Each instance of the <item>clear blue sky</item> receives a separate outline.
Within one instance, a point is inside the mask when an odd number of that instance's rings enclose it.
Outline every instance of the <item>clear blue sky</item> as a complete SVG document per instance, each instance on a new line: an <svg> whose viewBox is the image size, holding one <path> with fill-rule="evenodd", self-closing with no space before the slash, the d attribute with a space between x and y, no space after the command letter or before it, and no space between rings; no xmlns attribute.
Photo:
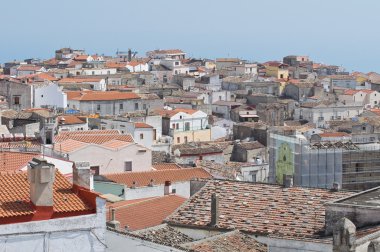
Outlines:
<svg viewBox="0 0 380 252"><path fill-rule="evenodd" d="M86 49L90 53L104 53L110 55L115 53L117 49L124 50L132 48L142 55L149 49L181 48L194 57L238 57L251 60L262 61L281 59L284 55L295 54L309 55L315 61L345 66L347 70L372 71L380 72L380 37L378 16L380 8L380 1L376 0L253 0L194 0L190 1L172 0L60 0L31 0L7 1L0 2L2 29L0 39L0 62L33 57L46 58L53 57L54 50L63 47Z"/></svg>

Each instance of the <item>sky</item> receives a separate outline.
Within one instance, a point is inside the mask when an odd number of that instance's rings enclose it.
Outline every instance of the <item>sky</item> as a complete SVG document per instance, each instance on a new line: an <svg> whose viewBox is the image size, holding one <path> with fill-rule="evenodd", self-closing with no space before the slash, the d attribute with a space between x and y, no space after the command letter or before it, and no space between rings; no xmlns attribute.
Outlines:
<svg viewBox="0 0 380 252"><path fill-rule="evenodd" d="M293 54L310 56L315 62L345 66L347 71L380 72L380 37L378 15L380 8L380 0L249 0L194 0L188 1L172 0L42 0L1 0L0 4L1 14L0 63L29 58L53 58L55 50L65 46L77 49L85 49L89 53L114 55L116 51L131 48L143 57L148 50L178 48L185 51L191 57L213 58L220 57L237 57L253 61L264 62L270 60L281 60L284 56Z"/></svg>

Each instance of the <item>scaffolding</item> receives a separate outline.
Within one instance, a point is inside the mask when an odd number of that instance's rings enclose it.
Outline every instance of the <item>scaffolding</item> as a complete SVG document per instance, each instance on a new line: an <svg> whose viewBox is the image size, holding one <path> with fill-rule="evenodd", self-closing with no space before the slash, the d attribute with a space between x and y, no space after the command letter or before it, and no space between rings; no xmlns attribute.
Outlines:
<svg viewBox="0 0 380 252"><path fill-rule="evenodd" d="M350 142L324 142L310 143L305 137L297 135L287 135L275 133L269 133L268 145L269 151L269 174L270 182L275 183L282 183L283 174L289 175L293 175L294 185L298 186L324 188L332 188L333 183L339 183L343 189L362 191L380 185L380 144L357 144ZM289 149L286 153L284 150L286 145ZM290 160L291 162L285 163Z"/></svg>

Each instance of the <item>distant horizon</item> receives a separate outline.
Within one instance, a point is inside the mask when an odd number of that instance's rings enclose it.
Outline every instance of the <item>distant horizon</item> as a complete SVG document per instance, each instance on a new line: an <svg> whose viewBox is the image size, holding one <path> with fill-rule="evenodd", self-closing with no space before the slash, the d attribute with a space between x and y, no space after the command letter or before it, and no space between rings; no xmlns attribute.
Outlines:
<svg viewBox="0 0 380 252"><path fill-rule="evenodd" d="M98 0L66 0L63 5L46 0L37 0L33 1L22 0L18 1L7 1L1 4L3 11L1 18L3 24L0 45L0 62L37 58L47 59L54 57L54 50L64 47L83 49L90 53L114 55L117 49L124 50L131 48L139 52L138 56L144 56L144 52L158 48L179 48L188 53L188 57L200 58L237 57L253 61L264 62L270 60L280 60L287 55L308 55L315 62L344 67L348 72L357 71L368 73L372 71L380 73L380 51L377 47L380 43L380 34L376 32L377 24L373 21L380 7L380 1L370 0L357 1L353 0L290 0L286 1L270 0L265 1L251 0L237 0L232 2L227 0L209 1L194 0L190 3L184 3L173 0L134 2L119 0L102 1Z"/></svg>

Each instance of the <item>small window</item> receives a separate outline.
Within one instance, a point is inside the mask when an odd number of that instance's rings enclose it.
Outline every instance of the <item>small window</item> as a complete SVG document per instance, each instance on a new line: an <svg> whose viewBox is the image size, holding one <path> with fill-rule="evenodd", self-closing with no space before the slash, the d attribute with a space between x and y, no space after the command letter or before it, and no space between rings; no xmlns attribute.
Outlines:
<svg viewBox="0 0 380 252"><path fill-rule="evenodd" d="M16 105L20 105L20 96L14 96L13 99L13 104Z"/></svg>
<svg viewBox="0 0 380 252"><path fill-rule="evenodd" d="M41 99L42 98L45 96L41 95Z"/></svg>
<svg viewBox="0 0 380 252"><path fill-rule="evenodd" d="M180 137L177 137L177 143L180 143Z"/></svg>
<svg viewBox="0 0 380 252"><path fill-rule="evenodd" d="M145 104L143 104L143 109L146 110L147 109L147 105Z"/></svg>
<svg viewBox="0 0 380 252"><path fill-rule="evenodd" d="M138 110L139 108L139 107L138 103L135 103L135 110Z"/></svg>
<svg viewBox="0 0 380 252"><path fill-rule="evenodd" d="M180 116L180 119L183 119L183 116Z"/></svg>
<svg viewBox="0 0 380 252"><path fill-rule="evenodd" d="M125 171L132 171L132 162L130 161L125 161L127 162L123 162L125 163L124 167Z"/></svg>
<svg viewBox="0 0 380 252"><path fill-rule="evenodd" d="M140 140L143 140L144 138L144 134L142 132L140 135Z"/></svg>
<svg viewBox="0 0 380 252"><path fill-rule="evenodd" d="M95 71L92 71L92 75L95 75Z"/></svg>
<svg viewBox="0 0 380 252"><path fill-rule="evenodd" d="M366 130L366 126L363 126L362 129L364 132Z"/></svg>
<svg viewBox="0 0 380 252"><path fill-rule="evenodd" d="M179 123L176 124L176 128L178 131L179 127Z"/></svg>
<svg viewBox="0 0 380 252"><path fill-rule="evenodd" d="M179 65L179 61L176 61L175 64L177 67Z"/></svg>
<svg viewBox="0 0 380 252"><path fill-rule="evenodd" d="M186 135L184 138L184 142L187 143L188 143L188 137Z"/></svg>
<svg viewBox="0 0 380 252"><path fill-rule="evenodd" d="M119 105L119 109L122 110L123 110L123 103L120 103Z"/></svg>
<svg viewBox="0 0 380 252"><path fill-rule="evenodd" d="M101 109L101 105L99 104L97 104L97 111L100 111Z"/></svg>
<svg viewBox="0 0 380 252"><path fill-rule="evenodd" d="M176 128L176 124L174 122L172 125L172 129L175 129Z"/></svg>

